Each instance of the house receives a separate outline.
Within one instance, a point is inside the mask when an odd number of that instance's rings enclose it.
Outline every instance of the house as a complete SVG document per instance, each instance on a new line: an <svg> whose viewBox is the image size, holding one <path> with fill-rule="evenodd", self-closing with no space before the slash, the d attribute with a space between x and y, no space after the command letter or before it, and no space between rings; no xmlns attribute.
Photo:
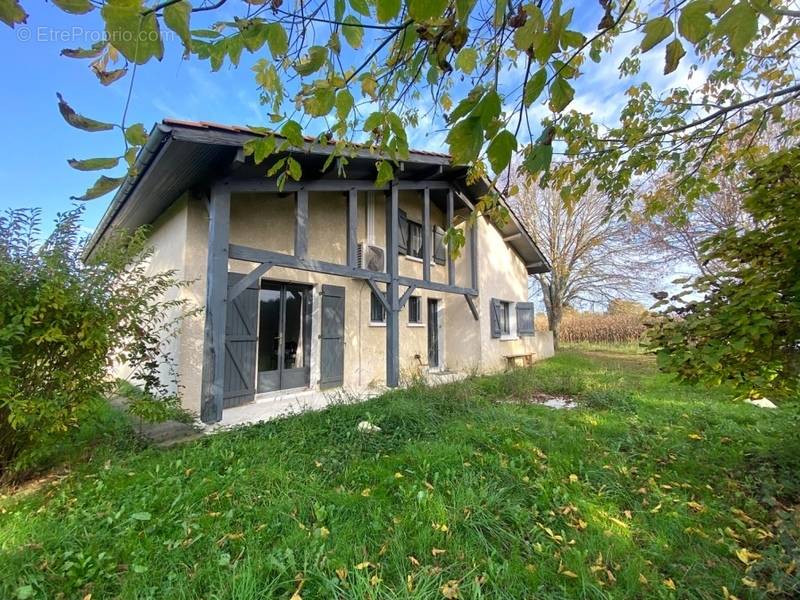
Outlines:
<svg viewBox="0 0 800 600"><path fill-rule="evenodd" d="M514 214L501 226L482 217L465 229L466 244L457 258L451 258L442 240L451 222L462 228L476 201L487 192L486 182L467 183L465 167L452 165L448 155L411 150L390 185L376 188L376 155L367 147L357 147L346 157L345 178L337 168L323 169L333 146L311 139L290 153L302 166L302 179L279 188L275 178L264 176L271 161L257 165L243 154L243 144L259 134L251 129L166 119L155 126L137 160L136 175L125 179L89 242L84 255L86 259L111 231L151 224L151 270L173 269L191 284L180 292L204 309L197 317L186 319L169 348L177 363L183 406L208 423L219 422L224 412L255 400L266 401L285 390L342 388L354 392L399 385L406 375L495 371L506 367L506 357L520 355L540 358L552 355L552 335L533 331L533 306L528 300L528 275L549 270L549 265Z"/></svg>

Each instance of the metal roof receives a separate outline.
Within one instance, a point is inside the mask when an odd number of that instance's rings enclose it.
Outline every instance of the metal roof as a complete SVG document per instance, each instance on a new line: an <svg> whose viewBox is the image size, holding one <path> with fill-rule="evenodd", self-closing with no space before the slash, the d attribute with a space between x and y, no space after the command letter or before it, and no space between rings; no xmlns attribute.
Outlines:
<svg viewBox="0 0 800 600"><path fill-rule="evenodd" d="M139 226L152 223L186 190L208 187L217 179L226 176L245 142L264 133L248 127L224 125L215 123L165 119L153 127L146 143L140 151L134 167L135 175L127 176L115 195L84 249L84 258L88 258L108 230L120 228L132 230ZM464 186L467 167L452 164L449 154L411 149L396 175L400 180L434 179L460 182L471 197L478 199L489 191L488 181ZM549 272L550 266L517 217L512 212L507 224L497 227L506 241L525 261L529 273ZM303 174L314 173L317 179L338 179L336 169L322 170L324 162L334 150L335 143L306 136L303 148L293 148L289 153L303 164ZM375 161L382 156L368 145L354 144L347 148L348 178L375 180ZM236 171L236 175L263 176L264 169L248 161Z"/></svg>

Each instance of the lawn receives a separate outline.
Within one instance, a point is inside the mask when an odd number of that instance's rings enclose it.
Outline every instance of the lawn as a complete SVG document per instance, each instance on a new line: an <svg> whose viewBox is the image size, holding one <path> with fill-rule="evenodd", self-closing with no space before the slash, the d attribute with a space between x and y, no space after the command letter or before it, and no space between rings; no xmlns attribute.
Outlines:
<svg viewBox="0 0 800 600"><path fill-rule="evenodd" d="M129 598L652 598L796 597L800 594L797 503L800 496L800 411L790 405L771 411L731 402L729 394L679 386L655 371L649 356L614 351L569 350L532 368L436 388L413 387L359 405L348 405L223 434L170 449L137 447L124 426L88 451L65 475L0 497L0 597ZM575 410L554 410L528 402L535 392L574 395L580 406ZM381 427L381 433L358 433L356 424L365 418Z"/></svg>

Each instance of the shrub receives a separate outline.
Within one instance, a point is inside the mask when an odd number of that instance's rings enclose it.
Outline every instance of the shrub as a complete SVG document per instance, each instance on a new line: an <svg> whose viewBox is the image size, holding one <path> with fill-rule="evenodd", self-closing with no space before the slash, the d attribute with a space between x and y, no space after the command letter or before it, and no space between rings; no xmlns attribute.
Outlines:
<svg viewBox="0 0 800 600"><path fill-rule="evenodd" d="M0 475L34 461L37 449L76 426L97 399L111 392L115 384L109 369L115 363L126 363L147 394L162 401L174 402L169 382L162 380L158 369L171 360L164 356L164 344L178 325L169 315L184 311L184 300L163 300L168 292L179 285L172 271L148 275L147 262L152 252L146 248L147 231L118 235L98 248L91 265L81 263L79 232L82 209L78 208L58 216L53 233L41 243L39 210L11 210L0 216L0 343Z"/></svg>
<svg viewBox="0 0 800 600"><path fill-rule="evenodd" d="M666 293L659 294L665 317L655 323L649 335L651 351L656 352L659 366L685 382L715 386L728 383L736 387L742 396L756 397L765 394L794 398L800 391L800 226L800 148L773 153L754 167L751 177L744 185L744 209L752 218L753 226L745 231L730 228L708 239L701 248L704 260L720 265L715 271L685 282L682 291L668 299Z"/></svg>

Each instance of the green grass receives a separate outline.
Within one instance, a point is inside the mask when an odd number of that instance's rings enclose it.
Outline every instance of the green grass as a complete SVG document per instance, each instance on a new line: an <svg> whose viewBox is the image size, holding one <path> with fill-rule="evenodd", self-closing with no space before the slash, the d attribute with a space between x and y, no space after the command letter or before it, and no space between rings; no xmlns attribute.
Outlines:
<svg viewBox="0 0 800 600"><path fill-rule="evenodd" d="M369 401L226 433L168 450L101 445L66 477L41 488L0 498L0 596L62 597L125 598L290 598L296 590L302 598L440 598L457 586L459 598L723 598L723 587L738 597L795 596L800 588L791 560L798 559L796 502L800 496L799 411L793 406L770 412L728 401L729 395L678 386L655 372L649 357L609 351L568 351L533 368L432 389L416 387ZM521 402L535 391L577 396L579 410L557 411ZM382 427L381 434L358 434L355 425L366 418Z"/></svg>

